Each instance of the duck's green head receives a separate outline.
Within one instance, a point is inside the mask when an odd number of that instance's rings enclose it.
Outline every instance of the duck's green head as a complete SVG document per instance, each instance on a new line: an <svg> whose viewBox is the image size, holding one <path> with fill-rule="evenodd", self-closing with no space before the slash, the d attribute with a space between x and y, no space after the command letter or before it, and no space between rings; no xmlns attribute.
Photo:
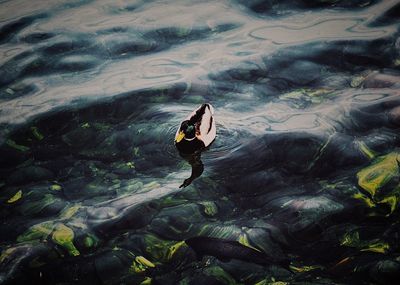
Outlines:
<svg viewBox="0 0 400 285"><path fill-rule="evenodd" d="M178 144L183 138L189 139L193 139L195 136L195 126L188 121L184 121L181 125L180 130L175 140Z"/></svg>

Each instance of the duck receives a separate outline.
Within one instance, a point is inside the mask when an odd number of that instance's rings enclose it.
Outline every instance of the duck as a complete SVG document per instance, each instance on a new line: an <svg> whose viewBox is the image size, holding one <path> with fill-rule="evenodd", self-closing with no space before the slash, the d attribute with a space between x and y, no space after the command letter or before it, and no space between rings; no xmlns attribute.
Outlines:
<svg viewBox="0 0 400 285"><path fill-rule="evenodd" d="M181 154L193 154L197 152L201 151L205 149L215 140L216 136L216 124L213 116L214 114L214 109L211 104L205 103L196 109L183 121L181 123L176 133L174 142L176 147Z"/></svg>

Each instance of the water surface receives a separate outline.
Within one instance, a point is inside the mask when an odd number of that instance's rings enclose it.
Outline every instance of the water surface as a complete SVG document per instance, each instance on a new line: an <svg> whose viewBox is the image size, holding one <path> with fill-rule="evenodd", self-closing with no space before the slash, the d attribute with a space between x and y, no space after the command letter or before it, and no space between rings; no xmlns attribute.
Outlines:
<svg viewBox="0 0 400 285"><path fill-rule="evenodd" d="M400 277L399 220L400 74L399 1L306 1L298 0L276 1L33 1L16 0L0 2L0 251L0 284L38 282L45 284L383 284ZM204 173L187 188L178 189L184 179L190 176L191 168L172 145L176 129L187 115L205 101L214 105L218 136L210 148L202 153Z"/></svg>

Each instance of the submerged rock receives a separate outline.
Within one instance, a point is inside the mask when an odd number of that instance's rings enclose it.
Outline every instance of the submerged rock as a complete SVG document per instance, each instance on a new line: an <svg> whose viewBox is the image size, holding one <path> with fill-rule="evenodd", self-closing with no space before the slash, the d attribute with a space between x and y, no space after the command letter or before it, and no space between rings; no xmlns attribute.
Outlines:
<svg viewBox="0 0 400 285"><path fill-rule="evenodd" d="M330 220L335 215L341 213L344 209L345 206L325 196L301 196L292 198L286 197L273 202L278 205L283 209L277 210L274 214L274 219L279 221L288 227L290 237L294 239L292 242L310 242L318 240L324 228L329 227L329 223L325 222Z"/></svg>
<svg viewBox="0 0 400 285"><path fill-rule="evenodd" d="M78 128L71 131L67 133L62 136L62 140L68 145L72 147L79 148L84 147L86 148L91 145L95 142L96 135L96 131L92 128L86 128L82 126Z"/></svg>
<svg viewBox="0 0 400 285"><path fill-rule="evenodd" d="M215 1L206 7L202 1L173 1L174 5L159 5L145 1L113 1L95 10L91 1L73 1L46 8L45 16L1 22L0 33L8 37L0 86L1 105L0 154L0 284L128 284L153 285L237 284L262 285L360 283L391 283L399 279L399 204L400 198L398 157L400 116L398 93L399 39L398 23L399 5L393 1L357 0L287 0ZM175 150L173 140L176 129L191 105L214 102L219 128L217 140L203 155L204 173L192 186L179 190L179 183L190 169ZM16 1L1 1L1 8L19 5L18 14L27 14L35 5L20 5ZM63 18L53 34L29 35L35 28L52 29L56 16ZM328 269L336 263L345 273L335 275ZM382 16L391 16L380 27L372 26ZM181 15L171 17L178 8ZM22 84L32 88L15 88ZM74 17L84 14L77 22Z"/></svg>
<svg viewBox="0 0 400 285"><path fill-rule="evenodd" d="M25 199L23 199L23 203L17 207L17 211L24 215L34 215L38 214L46 216L56 214L61 211L64 206L64 202L62 200L51 194L46 194L34 193L30 192L25 195Z"/></svg>
<svg viewBox="0 0 400 285"><path fill-rule="evenodd" d="M23 242L35 240L45 240L52 233L55 226L54 222L48 221L50 222L44 222L34 225L17 238L18 243L19 242Z"/></svg>
<svg viewBox="0 0 400 285"><path fill-rule="evenodd" d="M199 258L201 258L206 255L210 256L214 256L223 261L225 260L236 259L258 264L265 265L270 265L276 262L263 252L259 250L252 247L246 246L237 241L228 240L208 237L201 236L203 237L194 237L186 240L185 242L195 251ZM289 264L288 261L281 261L277 263L279 263L286 267Z"/></svg>
<svg viewBox="0 0 400 285"><path fill-rule="evenodd" d="M64 195L70 200L75 200L93 198L98 198L109 195L110 196L116 192L109 188L108 182L99 177L94 178L90 177L80 177L75 179L71 179L63 184L64 187L63 190Z"/></svg>
<svg viewBox="0 0 400 285"><path fill-rule="evenodd" d="M100 278L104 282L111 280L116 279L120 276L128 272L130 264L130 260L127 256L123 255L118 251L109 251L99 255L95 260L95 266Z"/></svg>
<svg viewBox="0 0 400 285"><path fill-rule="evenodd" d="M236 282L232 284L248 284L261 285L265 283L259 283L261 279L272 281L264 284L275 285L285 285L285 283L278 283L274 284L272 280L290 280L292 275L289 271L278 266L269 266L267 267L249 262L238 260L233 259L228 262L221 262L219 261L215 263L233 278Z"/></svg>
<svg viewBox="0 0 400 285"><path fill-rule="evenodd" d="M29 155L29 148L25 146L19 145L17 145L14 141L10 140L7 140L6 143L1 145L0 148L0 169L5 169L14 167L26 160L28 159Z"/></svg>
<svg viewBox="0 0 400 285"><path fill-rule="evenodd" d="M113 250L108 250L96 255L94 262L95 266L98 277L103 284L112 284L119 283L120 281L125 279L130 280L129 284L138 284L145 279L145 271L149 268L151 268L148 263L145 262L143 256L142 258L138 257L138 262L134 255L128 251L121 249L117 248ZM135 271L132 266L137 263L142 265L141 270ZM141 262L146 263L144 266Z"/></svg>
<svg viewBox="0 0 400 285"><path fill-rule="evenodd" d="M45 168L38 166L30 166L26 167L20 168L16 170L8 177L7 182L9 184L16 185L27 184L33 182L47 180L51 179L55 176L54 175L51 171Z"/></svg>
<svg viewBox="0 0 400 285"><path fill-rule="evenodd" d="M398 261L388 260L382 260L378 262L371 268L370 273L370 274L373 279L380 284L387 284L393 282L393 280L398 280L400 277L400 264Z"/></svg>
<svg viewBox="0 0 400 285"><path fill-rule="evenodd" d="M26 264L48 253L50 249L47 245L43 243L33 242L24 243L3 249L1 253L0 260L0 283L5 284L9 283L11 284L18 283L16 284L27 283L31 282L29 281L24 274L27 271Z"/></svg>
<svg viewBox="0 0 400 285"><path fill-rule="evenodd" d="M156 217L152 221L150 225L151 231L163 237L174 240L181 240L191 235L197 231L197 224L204 220L204 216L202 214L198 205L194 204L185 204L187 205L182 205L166 208L160 211Z"/></svg>
<svg viewBox="0 0 400 285"><path fill-rule="evenodd" d="M245 231L249 241L252 245L266 253L273 261L278 263L282 261L289 259L283 252L282 247L285 243L285 239L281 233L276 233L278 229L271 226L267 228L256 227L248 229ZM276 239L280 237L281 240ZM271 233L275 231L275 234Z"/></svg>
<svg viewBox="0 0 400 285"><path fill-rule="evenodd" d="M218 266L213 266L205 268L203 272L209 277L213 277L217 280L223 284L226 284L233 285L237 284L236 280L228 273L222 268Z"/></svg>
<svg viewBox="0 0 400 285"><path fill-rule="evenodd" d="M231 240L239 240L240 235L242 234L242 229L238 226L234 224L228 224L212 223L210 224L205 224L201 229L199 234L202 236L206 236L216 238Z"/></svg>
<svg viewBox="0 0 400 285"><path fill-rule="evenodd" d="M155 235L150 234L146 234L143 239L142 250L148 255L155 261L165 263L171 262L171 260L178 258L178 259L183 257L179 253L183 251L187 248L187 244L183 241L171 241L165 240L160 238Z"/></svg>
<svg viewBox="0 0 400 285"><path fill-rule="evenodd" d="M301 86L307 86L315 81L320 78L320 75L323 69L323 66L313 62L305 60L297 60L297 61L290 63L289 66L282 66L281 68L277 69L271 71L271 77L276 78L282 78L296 85Z"/></svg>

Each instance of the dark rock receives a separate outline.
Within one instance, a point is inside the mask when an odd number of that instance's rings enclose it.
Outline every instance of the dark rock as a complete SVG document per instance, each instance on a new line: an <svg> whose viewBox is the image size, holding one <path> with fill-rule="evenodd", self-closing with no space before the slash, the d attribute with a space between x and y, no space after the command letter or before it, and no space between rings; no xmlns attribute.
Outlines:
<svg viewBox="0 0 400 285"><path fill-rule="evenodd" d="M90 178L82 177L78 177L80 178L71 179L63 183L64 188L63 192L67 199L72 200L78 199L83 197L87 195L88 193L83 192L83 189L93 180Z"/></svg>
<svg viewBox="0 0 400 285"><path fill-rule="evenodd" d="M69 132L62 136L62 140L68 145L76 148L87 147L94 143L93 142L96 136L96 132L97 131L92 128L88 127L88 128L79 127Z"/></svg>
<svg viewBox="0 0 400 285"><path fill-rule="evenodd" d="M10 169L16 167L16 166L29 158L29 152L16 149L6 144L0 146L0 169Z"/></svg>
<svg viewBox="0 0 400 285"><path fill-rule="evenodd" d="M301 60L293 61L289 66L274 70L270 75L273 78L277 78L284 79L298 86L305 86L309 85L315 81L320 78L323 69L322 65L317 64L309 61Z"/></svg>
<svg viewBox="0 0 400 285"><path fill-rule="evenodd" d="M395 280L399 280L400 276L400 263L396 261L390 260L382 260L378 262L371 268L370 273L370 274L373 279L380 284L387 284L392 282Z"/></svg>
<svg viewBox="0 0 400 285"><path fill-rule="evenodd" d="M20 168L16 170L11 174L7 180L8 185L9 184L16 185L27 184L31 182L33 182L52 179L54 177L53 173L49 170L45 168L37 166L29 166L24 168Z"/></svg>
<svg viewBox="0 0 400 285"><path fill-rule="evenodd" d="M118 280L122 276L127 273L130 266L133 260L133 256L130 260L120 252L117 250L115 251L109 251L99 254L95 259L95 267L100 280L104 283L109 283L114 280Z"/></svg>
<svg viewBox="0 0 400 285"><path fill-rule="evenodd" d="M194 204L187 204L173 207L169 207L162 210L152 221L150 225L151 231L159 235L168 239L177 240L181 240L193 234L196 229L194 225L204 220L203 216L198 205Z"/></svg>
<svg viewBox="0 0 400 285"><path fill-rule="evenodd" d="M269 256L262 252L246 246L236 241L226 240L217 238L205 237L199 237L201 236L191 238L185 241L196 253L200 257L207 255L210 256L214 256L223 261L224 260L236 259L241 260L252 263L263 265L271 265L276 262ZM289 264L286 259L279 262L279 263L286 267Z"/></svg>

